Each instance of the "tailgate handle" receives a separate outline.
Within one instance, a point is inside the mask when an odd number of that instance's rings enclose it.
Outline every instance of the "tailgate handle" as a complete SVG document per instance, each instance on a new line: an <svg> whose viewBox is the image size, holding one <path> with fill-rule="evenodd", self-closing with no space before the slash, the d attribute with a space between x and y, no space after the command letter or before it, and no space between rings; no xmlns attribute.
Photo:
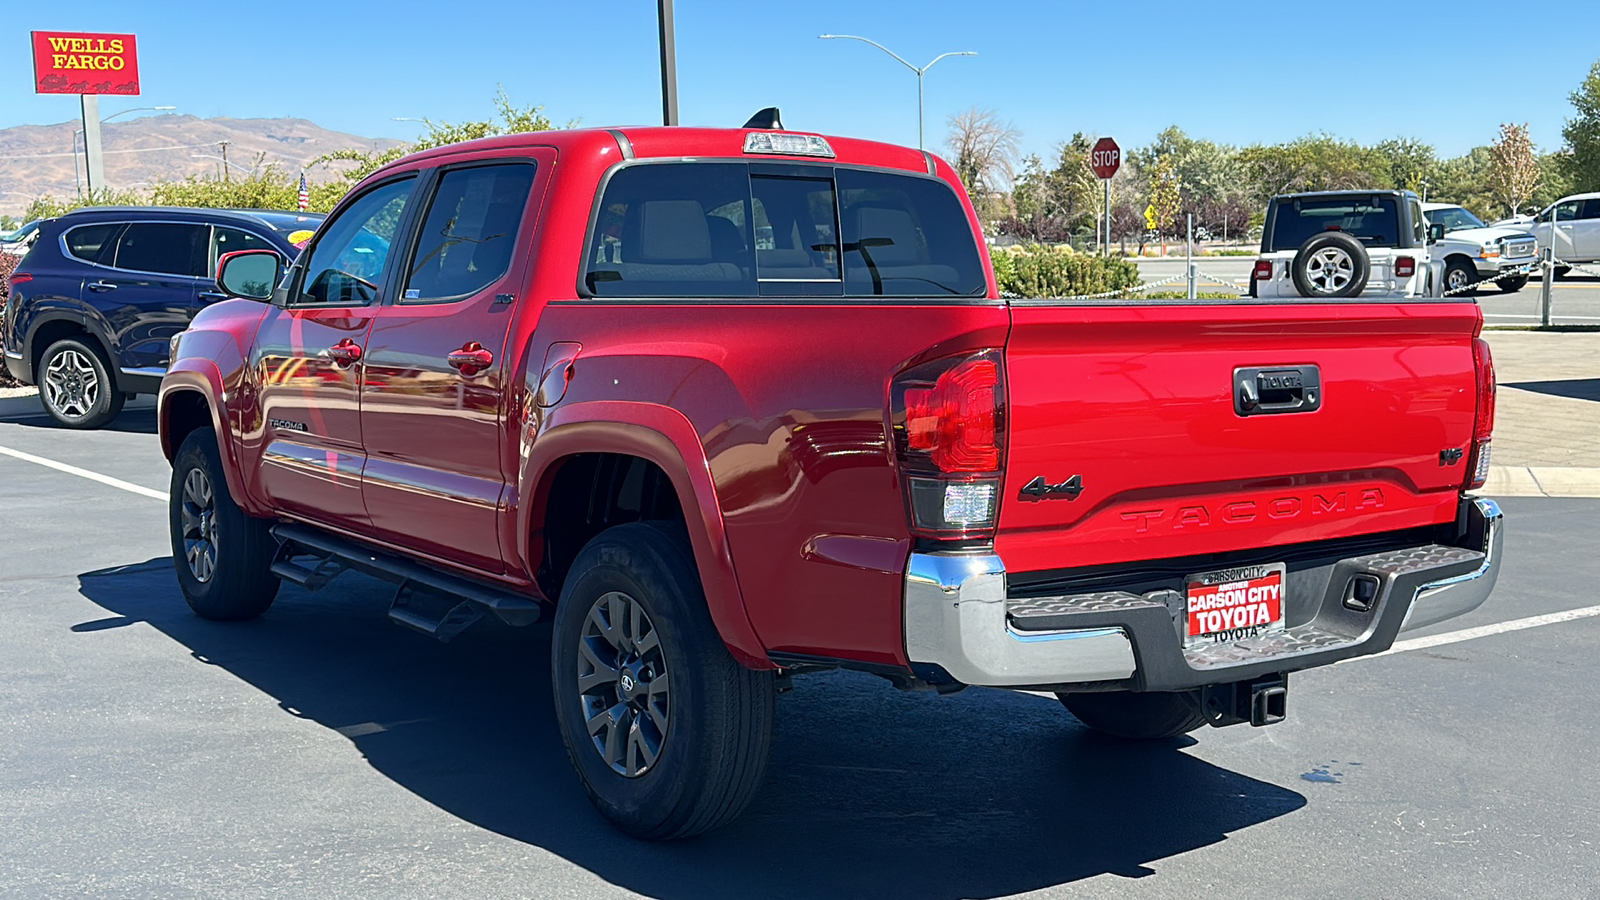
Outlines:
<svg viewBox="0 0 1600 900"><path fill-rule="evenodd" d="M1317 366L1312 365L1265 367L1242 367L1234 370L1234 404L1236 413L1241 416L1310 412L1320 408L1321 395L1320 374Z"/></svg>

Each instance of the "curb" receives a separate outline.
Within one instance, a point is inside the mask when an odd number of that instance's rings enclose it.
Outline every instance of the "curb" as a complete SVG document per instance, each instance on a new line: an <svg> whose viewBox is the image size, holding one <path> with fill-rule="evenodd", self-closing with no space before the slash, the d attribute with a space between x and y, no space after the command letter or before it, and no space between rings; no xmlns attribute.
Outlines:
<svg viewBox="0 0 1600 900"><path fill-rule="evenodd" d="M1491 465L1489 475L1483 488L1476 492L1491 497L1533 497L1600 498L1600 467L1567 467L1503 466Z"/></svg>

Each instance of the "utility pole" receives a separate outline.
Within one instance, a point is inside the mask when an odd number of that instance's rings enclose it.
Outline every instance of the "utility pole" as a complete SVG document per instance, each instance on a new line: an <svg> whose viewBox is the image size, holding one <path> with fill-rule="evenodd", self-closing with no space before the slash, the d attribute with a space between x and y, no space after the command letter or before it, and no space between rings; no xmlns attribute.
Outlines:
<svg viewBox="0 0 1600 900"><path fill-rule="evenodd" d="M658 0L662 82L663 124L667 126L675 126L679 124L675 55L675 44L673 14L673 0Z"/></svg>
<svg viewBox="0 0 1600 900"><path fill-rule="evenodd" d="M221 156L223 164L223 174L225 183L229 181L229 169L227 157L227 148L231 141L224 140L218 142L221 149Z"/></svg>
<svg viewBox="0 0 1600 900"><path fill-rule="evenodd" d="M106 191L101 138L98 94L94 94L80 94L85 146L87 194L92 203L96 191Z"/></svg>

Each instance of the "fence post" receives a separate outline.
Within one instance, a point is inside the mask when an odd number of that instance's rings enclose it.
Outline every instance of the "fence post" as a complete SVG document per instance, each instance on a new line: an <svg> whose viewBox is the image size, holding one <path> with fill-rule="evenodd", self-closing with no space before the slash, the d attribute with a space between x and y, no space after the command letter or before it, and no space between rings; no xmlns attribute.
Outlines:
<svg viewBox="0 0 1600 900"><path fill-rule="evenodd" d="M1552 246L1544 249L1542 262L1543 272L1541 291L1541 325L1547 327L1551 325L1552 296L1554 269L1554 240ZM1551 234L1555 234L1553 225Z"/></svg>
<svg viewBox="0 0 1600 900"><path fill-rule="evenodd" d="M1191 212L1187 217L1186 258L1187 282L1187 298L1191 300L1197 299L1196 280L1196 270L1193 261L1193 216Z"/></svg>

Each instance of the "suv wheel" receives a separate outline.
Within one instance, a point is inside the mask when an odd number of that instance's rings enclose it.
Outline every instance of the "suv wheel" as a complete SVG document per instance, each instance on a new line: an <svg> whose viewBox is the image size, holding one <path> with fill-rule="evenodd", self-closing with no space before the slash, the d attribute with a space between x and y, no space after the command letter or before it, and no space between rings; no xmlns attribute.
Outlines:
<svg viewBox="0 0 1600 900"><path fill-rule="evenodd" d="M1462 291L1454 296L1471 296L1477 292L1473 290L1461 290L1473 284L1478 280L1476 270L1471 264L1460 260L1453 260L1448 263L1444 276L1445 290L1447 294L1451 291Z"/></svg>
<svg viewBox="0 0 1600 900"><path fill-rule="evenodd" d="M274 600L281 582L269 571L277 549L267 520L247 516L231 496L225 481L215 431L202 427L188 434L174 459L169 498L170 534L177 579L191 609L202 618L221 621L253 619L267 610Z"/></svg>
<svg viewBox="0 0 1600 900"><path fill-rule="evenodd" d="M734 820L751 800L764 772L771 742L775 687L772 672L747 669L732 658L712 623L690 549L682 535L653 523L631 523L603 531L580 552L560 596L553 627L552 678L555 709L569 758L595 807L618 828L638 838L657 840L690 837Z"/></svg>
<svg viewBox="0 0 1600 900"><path fill-rule="evenodd" d="M1087 693L1057 693L1059 700L1079 721L1093 730L1126 740L1157 740L1177 737L1199 728L1205 721L1198 690L1172 693L1112 691Z"/></svg>
<svg viewBox="0 0 1600 900"><path fill-rule="evenodd" d="M1370 259L1364 247L1358 239L1342 232L1324 232L1313 236L1302 244L1292 261L1291 274L1297 289L1303 297L1315 299L1354 297L1360 295L1370 276Z"/></svg>
<svg viewBox="0 0 1600 900"><path fill-rule="evenodd" d="M49 346L41 357L36 379L39 385L41 401L47 413L61 425L75 429L97 429L108 423L121 412L126 398L115 386L107 364L98 352L83 341L69 338L57 341Z"/></svg>

